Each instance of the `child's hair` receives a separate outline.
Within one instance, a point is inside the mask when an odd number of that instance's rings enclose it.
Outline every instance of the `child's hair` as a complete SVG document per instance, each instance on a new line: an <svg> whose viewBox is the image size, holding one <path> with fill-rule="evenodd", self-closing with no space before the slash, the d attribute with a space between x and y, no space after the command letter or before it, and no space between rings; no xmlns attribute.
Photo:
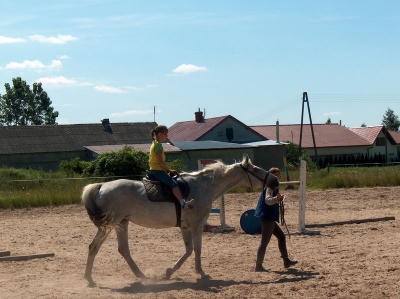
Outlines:
<svg viewBox="0 0 400 299"><path fill-rule="evenodd" d="M266 186L274 190L278 188L279 186L279 182L276 176L274 175L269 175L266 181Z"/></svg>
<svg viewBox="0 0 400 299"><path fill-rule="evenodd" d="M155 140L155 136L159 133L163 133L168 131L168 128L166 126L162 125L160 125L156 126L153 130L151 130L150 134L153 140L154 138Z"/></svg>
<svg viewBox="0 0 400 299"><path fill-rule="evenodd" d="M279 168L273 167L271 169L270 167L269 173L273 175L274 176L268 176L267 180L266 181L266 185L272 189L274 189L274 190L279 187L279 182L277 177L275 176L280 172Z"/></svg>
<svg viewBox="0 0 400 299"><path fill-rule="evenodd" d="M273 168L270 168L269 173L270 173L274 175L277 175L275 174L280 173L280 169L275 167L271 167Z"/></svg>

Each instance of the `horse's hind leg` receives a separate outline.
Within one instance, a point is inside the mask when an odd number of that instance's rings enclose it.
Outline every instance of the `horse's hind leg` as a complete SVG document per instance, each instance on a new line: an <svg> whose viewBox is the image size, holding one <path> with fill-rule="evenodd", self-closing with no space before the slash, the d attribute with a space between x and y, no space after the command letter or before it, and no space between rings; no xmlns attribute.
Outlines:
<svg viewBox="0 0 400 299"><path fill-rule="evenodd" d="M200 274L202 279L207 279L211 277L205 273L202 268L201 262L202 244L202 236L203 228L202 224L198 224L198 225L192 227L193 243L194 250L195 256L195 267L196 273Z"/></svg>
<svg viewBox="0 0 400 299"><path fill-rule="evenodd" d="M89 246L89 251L88 255L86 268L84 277L88 282L90 287L92 287L96 285L92 278L92 272L94 261L95 258L100 248L104 242L109 233L109 231L107 232L99 228L98 229L98 230L95 237L92 242Z"/></svg>
<svg viewBox="0 0 400 299"><path fill-rule="evenodd" d="M129 221L127 220L122 220L119 225L118 229L116 229L116 231L118 242L118 250L119 252L124 258L130 267L135 276L139 278L146 278L146 277L139 268L133 260L131 256L128 241L128 229Z"/></svg>
<svg viewBox="0 0 400 299"><path fill-rule="evenodd" d="M193 251L192 232L190 228L181 228L181 232L185 246L186 251L184 255L177 261L173 267L174 268L168 268L166 271L166 279L169 279L172 275L173 273L179 269L192 253Z"/></svg>

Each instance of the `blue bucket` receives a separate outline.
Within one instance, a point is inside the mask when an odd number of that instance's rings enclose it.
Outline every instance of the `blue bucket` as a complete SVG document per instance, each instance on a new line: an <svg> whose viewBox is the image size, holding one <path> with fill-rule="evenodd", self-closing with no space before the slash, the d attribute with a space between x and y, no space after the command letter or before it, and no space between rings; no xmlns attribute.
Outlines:
<svg viewBox="0 0 400 299"><path fill-rule="evenodd" d="M240 225L244 232L248 234L261 234L262 230L262 227L258 217L254 217L255 211L255 209L252 209L245 211L242 215L240 219Z"/></svg>

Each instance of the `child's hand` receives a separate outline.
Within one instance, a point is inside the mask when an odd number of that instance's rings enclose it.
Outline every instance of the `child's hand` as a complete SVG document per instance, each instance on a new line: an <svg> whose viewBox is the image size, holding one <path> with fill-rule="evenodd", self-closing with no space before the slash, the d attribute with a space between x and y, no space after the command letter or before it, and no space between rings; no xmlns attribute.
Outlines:
<svg viewBox="0 0 400 299"><path fill-rule="evenodd" d="M285 196L280 193L278 193L277 196L277 200L281 202L282 201L284 200Z"/></svg>

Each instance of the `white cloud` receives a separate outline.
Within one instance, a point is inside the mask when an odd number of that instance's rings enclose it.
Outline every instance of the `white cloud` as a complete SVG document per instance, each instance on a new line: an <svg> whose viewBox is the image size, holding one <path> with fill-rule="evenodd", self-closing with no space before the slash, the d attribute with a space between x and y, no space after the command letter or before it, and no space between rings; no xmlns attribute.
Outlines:
<svg viewBox="0 0 400 299"><path fill-rule="evenodd" d="M62 60L68 59L70 58L66 55L60 55L58 58Z"/></svg>
<svg viewBox="0 0 400 299"><path fill-rule="evenodd" d="M33 35L28 37L30 40L45 43L60 44L64 44L70 41L73 41L78 39L79 38L69 35L59 35L56 37L46 37L42 35Z"/></svg>
<svg viewBox="0 0 400 299"><path fill-rule="evenodd" d="M114 87L107 86L101 85L103 86L97 86L93 87L96 88L94 89L100 92L109 93L114 93L119 94L124 93L124 91L118 88Z"/></svg>
<svg viewBox="0 0 400 299"><path fill-rule="evenodd" d="M26 61L20 63L12 61L6 65L5 69L21 69L42 70L54 70L61 69L62 67L62 62L58 60L52 60L51 64L47 65L43 64L41 61L37 60L32 61L28 60L24 60Z"/></svg>
<svg viewBox="0 0 400 299"><path fill-rule="evenodd" d="M116 112L111 114L111 117L117 117L115 118L122 117L137 115L145 115L152 114L155 112L152 110L127 110L129 111L120 112Z"/></svg>
<svg viewBox="0 0 400 299"><path fill-rule="evenodd" d="M0 36L0 44L8 44L17 43L21 43L25 42L25 40L21 38L13 38L2 36Z"/></svg>
<svg viewBox="0 0 400 299"><path fill-rule="evenodd" d="M129 90L140 91L147 89L155 88L158 86L154 84L146 84L145 87L128 86L125 86L123 87Z"/></svg>
<svg viewBox="0 0 400 299"><path fill-rule="evenodd" d="M133 86L125 86L126 89L138 91L143 90L143 88L141 88Z"/></svg>
<svg viewBox="0 0 400 299"><path fill-rule="evenodd" d="M207 68L203 66L198 66L191 64L183 64L179 66L172 71L173 73L178 74L186 75L191 73L203 71L207 71Z"/></svg>
<svg viewBox="0 0 400 299"><path fill-rule="evenodd" d="M35 82L40 82L43 84L57 86L88 86L92 85L92 84L85 82L79 82L75 79L69 79L63 76L58 76L56 77L45 77L37 79Z"/></svg>

